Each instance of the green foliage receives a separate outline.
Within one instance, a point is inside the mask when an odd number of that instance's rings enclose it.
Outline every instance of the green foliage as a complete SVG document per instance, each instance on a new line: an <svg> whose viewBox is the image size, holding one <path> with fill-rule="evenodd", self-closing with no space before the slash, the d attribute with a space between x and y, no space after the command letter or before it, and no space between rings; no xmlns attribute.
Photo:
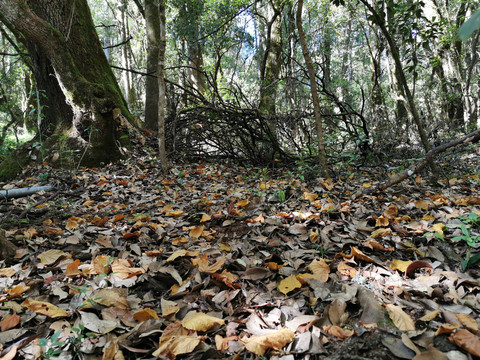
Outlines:
<svg viewBox="0 0 480 360"><path fill-rule="evenodd" d="M464 240L469 246L474 247L476 246L478 241L480 241L480 236L472 236L471 232L464 223L461 226L462 235L453 237L451 240L453 241L457 241Z"/></svg>
<svg viewBox="0 0 480 360"><path fill-rule="evenodd" d="M468 268L474 265L480 264L480 252L473 255L472 256L470 251L469 251L466 258L462 263L462 270L464 271Z"/></svg>

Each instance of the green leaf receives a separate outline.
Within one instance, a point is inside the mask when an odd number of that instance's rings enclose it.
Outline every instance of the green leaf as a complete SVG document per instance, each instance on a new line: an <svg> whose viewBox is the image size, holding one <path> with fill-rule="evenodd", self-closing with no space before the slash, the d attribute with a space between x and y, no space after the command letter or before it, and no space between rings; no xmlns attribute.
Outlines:
<svg viewBox="0 0 480 360"><path fill-rule="evenodd" d="M480 252L472 256L468 256L467 259L462 262L462 270L464 271L469 267L476 264L480 263Z"/></svg>
<svg viewBox="0 0 480 360"><path fill-rule="evenodd" d="M460 27L460 28L458 32L459 36L462 41L464 41L469 37L471 36L473 32L479 28L480 28L480 10L476 12Z"/></svg>

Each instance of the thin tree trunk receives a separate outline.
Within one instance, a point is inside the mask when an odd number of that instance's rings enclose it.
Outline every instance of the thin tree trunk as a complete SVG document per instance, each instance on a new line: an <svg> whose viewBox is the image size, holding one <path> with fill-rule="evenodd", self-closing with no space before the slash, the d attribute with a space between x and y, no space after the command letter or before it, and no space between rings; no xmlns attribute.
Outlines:
<svg viewBox="0 0 480 360"><path fill-rule="evenodd" d="M159 47L158 66L157 76L158 76L159 99L158 104L158 131L159 153L160 166L163 173L166 174L168 170L168 165L166 153L165 134L165 119L166 97L166 91L164 75L165 65L166 37L166 27L165 4L165 0L159 0L160 35Z"/></svg>
<svg viewBox="0 0 480 360"><path fill-rule="evenodd" d="M158 4L157 0L145 0L145 11L144 9L146 23L147 45L148 52L147 55L147 72L150 76L146 76L145 103L145 124L146 128L152 131L158 131L158 117L159 87L159 83L156 77L158 67L159 59L160 21Z"/></svg>
<svg viewBox="0 0 480 360"><path fill-rule="evenodd" d="M309 75L311 92L313 102L316 128L316 133L318 141L319 155L319 161L323 177L328 177L328 171L326 157L326 152L324 142L322 119L320 108L320 102L318 94L313 63L306 43L304 30L303 29L302 18L303 0L299 0L298 4L296 22L299 35L299 39L301 46L307 69Z"/></svg>
<svg viewBox="0 0 480 360"><path fill-rule="evenodd" d="M365 5L372 15L376 24L379 26L389 45L391 54L394 61L396 75L397 75L400 84L404 91L414 121L417 126L418 132L423 146L426 153L428 153L431 149L427 134L424 128L413 97L406 79L401 62L398 48L393 38L387 28L384 20L373 7L369 4L367 0L360 0ZM439 169L433 161L433 158L430 165L434 178L438 177Z"/></svg>

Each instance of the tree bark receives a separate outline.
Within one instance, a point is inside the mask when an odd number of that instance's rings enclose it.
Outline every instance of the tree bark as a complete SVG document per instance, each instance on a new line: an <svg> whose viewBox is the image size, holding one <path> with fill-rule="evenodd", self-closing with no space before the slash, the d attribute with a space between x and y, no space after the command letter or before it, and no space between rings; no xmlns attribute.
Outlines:
<svg viewBox="0 0 480 360"><path fill-rule="evenodd" d="M168 170L165 139L165 119L166 97L166 91L164 74L165 64L166 38L166 27L165 4L165 0L159 0L160 38L159 45L158 68L157 72L158 76L159 99L158 102L158 132L159 154L160 167L163 173L166 174Z"/></svg>
<svg viewBox="0 0 480 360"><path fill-rule="evenodd" d="M44 118L42 122L42 132L51 138L44 145L53 148L60 139L64 139L71 150L76 150L79 155L76 159L69 154L67 160L81 161L85 165L97 165L103 162L114 161L124 156L122 146L129 146L128 137L122 137L126 133L116 125L121 115L130 120L130 114L117 82L103 51L94 26L87 0L39 0L35 1L15 0L0 0L0 10L3 20L8 22L21 36L20 40L25 44L32 58L37 87L46 96L40 96L41 108Z"/></svg>
<svg viewBox="0 0 480 360"><path fill-rule="evenodd" d="M268 8L268 22L266 28L266 33L265 50L261 66L261 77L260 102L259 107L260 111L268 115L274 115L276 112L276 103L278 82L282 61L282 46L283 46L281 26L282 24L281 10L282 3L277 0L275 1L271 0L267 6ZM268 125L274 130L272 124Z"/></svg>
<svg viewBox="0 0 480 360"><path fill-rule="evenodd" d="M302 18L303 0L299 0L298 2L296 22L299 35L299 39L301 46L307 69L309 75L311 92L313 102L316 128L316 133L318 141L319 155L319 161L323 177L328 177L328 171L326 157L326 152L324 142L322 119L320 108L320 102L318 94L313 63L306 43L304 30L303 29Z"/></svg>
<svg viewBox="0 0 480 360"><path fill-rule="evenodd" d="M146 77L145 102L145 124L146 128L152 131L158 131L158 119L159 83L157 79L154 75L157 74L159 59L160 24L158 0L145 0L145 17L146 23L147 45L148 52L147 55L147 73L151 75Z"/></svg>

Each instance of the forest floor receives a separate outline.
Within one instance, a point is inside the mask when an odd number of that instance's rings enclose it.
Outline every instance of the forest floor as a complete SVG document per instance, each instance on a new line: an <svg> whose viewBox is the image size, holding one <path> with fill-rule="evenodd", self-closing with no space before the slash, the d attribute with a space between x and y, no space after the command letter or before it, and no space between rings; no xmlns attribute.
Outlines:
<svg viewBox="0 0 480 360"><path fill-rule="evenodd" d="M480 355L480 268L480 191L480 147L471 147L468 153L451 152L440 163L448 176L434 186L419 176L380 193L353 198L354 193L388 177L388 173L374 169L338 170L336 179L305 179L301 171L245 168L221 163L174 164L167 176L160 176L157 161L145 154L134 156L128 161L95 169L81 169L75 173L43 166L27 169L17 180L2 185L4 189L51 184L58 190L14 199L0 199L0 248L14 244L15 250L0 265L0 359L26 358L93 359L416 359L469 359Z"/></svg>

